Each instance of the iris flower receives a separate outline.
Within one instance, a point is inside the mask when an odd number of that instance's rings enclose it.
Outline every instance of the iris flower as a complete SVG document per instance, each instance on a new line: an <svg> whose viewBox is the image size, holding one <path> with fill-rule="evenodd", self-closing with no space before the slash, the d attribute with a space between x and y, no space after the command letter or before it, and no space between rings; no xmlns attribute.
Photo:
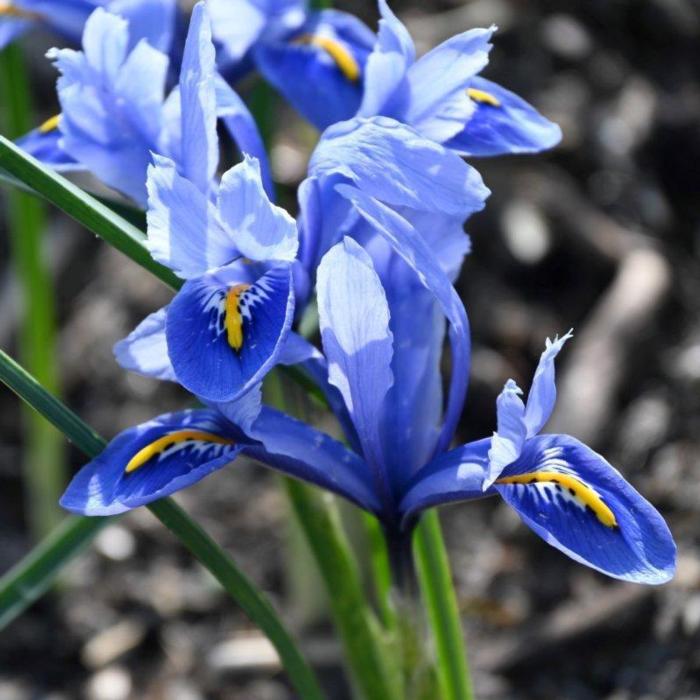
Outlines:
<svg viewBox="0 0 700 700"><path fill-rule="evenodd" d="M364 66L374 44L375 36L360 20L348 13L335 10L312 11L308 9L308 3L302 0L210 0L209 5L213 20L214 36L220 48L219 62L223 70L234 79L253 66L307 119L320 129L353 116L358 110L362 97L362 81Z"/></svg>
<svg viewBox="0 0 700 700"><path fill-rule="evenodd" d="M387 244L387 255L372 256L349 237L332 247L320 263L317 286L321 335L331 403L346 432L348 447L319 431L270 408L263 408L258 417L244 426L235 417L235 403L164 416L119 434L99 457L81 470L69 487L61 503L71 511L91 515L121 512L181 489L244 454L272 468L341 495L379 518L391 543L406 539L422 510L439 504L499 494L537 534L572 558L616 578L645 583L662 583L673 575L676 550L666 524L656 510L601 457L571 436L539 434L555 403L554 359L568 336L546 345L525 405L514 382L508 382L498 401L498 429L494 436L448 450L463 403L469 367L469 341L467 315L450 282L428 250L429 245L408 221L369 196L356 202L359 210ZM452 348L452 376L443 414L439 365L446 318L449 323ZM418 283L426 295L413 296ZM406 288L409 273L413 274L414 286Z"/></svg>
<svg viewBox="0 0 700 700"><path fill-rule="evenodd" d="M166 53L170 50L174 34L177 9L177 0L3 0L0 4L0 49L34 27L47 28L64 37L73 44L79 43L85 23L96 8L100 7L127 20L131 27L132 48L140 38L144 38L155 48Z"/></svg>
<svg viewBox="0 0 700 700"><path fill-rule="evenodd" d="M223 120L241 151L257 158L261 165L265 184L270 192L271 183L265 151L255 123L244 103L217 73L209 18L203 3L199 3L193 11L184 51L179 84L165 97L169 57L142 39L130 50L131 25L123 18L98 8L85 23L82 51L53 49L49 53L61 73L57 87L62 113L19 141L20 145L35 156L59 169L84 169L142 206L146 204L146 173L153 152L166 156L176 163L178 172L195 183L202 193L209 190L218 159L215 125L217 116Z"/></svg>

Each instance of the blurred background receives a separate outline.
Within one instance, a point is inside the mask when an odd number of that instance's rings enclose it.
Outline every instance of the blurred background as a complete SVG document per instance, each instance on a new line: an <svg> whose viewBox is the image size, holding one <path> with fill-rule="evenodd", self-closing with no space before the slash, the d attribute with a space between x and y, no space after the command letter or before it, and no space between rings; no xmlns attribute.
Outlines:
<svg viewBox="0 0 700 700"><path fill-rule="evenodd" d="M559 358L559 404L550 429L574 435L604 454L666 516L679 546L678 574L672 583L657 589L618 583L577 565L538 539L503 502L491 500L445 508L442 513L480 700L687 700L700 697L700 405L700 4L695 0L475 0L471 2L393 0L392 5L408 25L421 51L466 28L496 24L499 28L486 76L521 94L563 127L562 145L549 155L474 162L493 192L485 211L468 222L474 248L458 283L473 325L472 386L458 437L465 440L489 435L495 426L495 398L508 376L527 387L546 337L575 328L575 337ZM292 696L269 646L208 576L143 508L106 527L90 550L67 570L58 590L38 603L0 634L0 700L95 700L289 700ZM175 388L123 373L112 359L111 347L145 315L167 302L170 293L151 276L53 210L48 237L60 324L58 354L63 395L70 406L106 436L161 412L186 405L189 398ZM240 462L179 495L179 500L269 594L294 629L336 700L347 698L339 655L311 563L299 548L275 477L257 466ZM18 400L4 389L0 395L0 574L31 548L20 465L23 450ZM294 209L293 188L302 179L315 134L280 103L272 158L276 177L287 188L285 204ZM54 71L42 55L56 40L34 34L25 45L43 118L56 113ZM0 274L0 348L16 348L19 294L4 261ZM377 14L372 2L339 2L334 5L360 15L374 28ZM67 447L71 470L82 464L81 455ZM7 235L1 235L0 250L7 261Z"/></svg>

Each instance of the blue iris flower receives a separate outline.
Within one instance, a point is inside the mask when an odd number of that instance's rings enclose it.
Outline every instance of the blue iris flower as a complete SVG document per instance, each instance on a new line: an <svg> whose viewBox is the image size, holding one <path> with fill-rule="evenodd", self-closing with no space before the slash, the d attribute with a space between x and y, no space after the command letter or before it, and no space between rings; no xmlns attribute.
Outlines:
<svg viewBox="0 0 700 700"><path fill-rule="evenodd" d="M243 453L274 469L328 489L378 516L389 536L407 536L422 510L440 504L500 494L536 533L574 559L613 577L643 583L664 583L674 574L676 548L662 517L601 457L569 435L539 435L555 404L554 359L568 337L549 342L536 371L527 404L523 403L514 382L508 382L498 401L498 429L495 435L448 451L464 399L469 368L468 318L454 288L429 249L440 240L426 241L405 218L371 197L361 196L354 202L360 215L374 227L386 247L382 250L375 239L371 254L349 237L330 248L319 265L317 287L323 356L311 357L334 411L345 428L349 447L279 412L264 407L255 418L241 422L240 402L210 404L205 410L165 416L122 433L74 478L61 503L71 511L95 515L121 512L187 486ZM439 367L446 321L449 325L452 356L452 371L447 398L443 401Z"/></svg>
<svg viewBox="0 0 700 700"><path fill-rule="evenodd" d="M119 15L128 21L131 29L132 49L139 39L145 39L155 48L166 53L170 50L174 36L177 11L177 0L5 0L0 6L0 49L34 27L45 27L64 37L73 44L79 43L85 23L96 8L101 7L111 13Z"/></svg>
<svg viewBox="0 0 700 700"><path fill-rule="evenodd" d="M357 112L362 100L362 87L365 65L374 45L376 36L367 26L351 14L336 10L310 11L307 2L295 0L209 0L214 24L214 36L220 46L219 62L226 74L236 79L248 68L254 67L308 120L321 130L334 123L350 118Z"/></svg>
<svg viewBox="0 0 700 700"><path fill-rule="evenodd" d="M131 25L123 18L98 8L85 23L82 51L53 49L49 54L61 72L57 88L62 113L18 141L21 146L44 162L62 170L84 169L142 206L146 204L146 172L153 153L163 154L176 163L178 172L193 182L203 193L210 189L218 160L217 117L222 119L241 151L258 158L266 188L271 192L271 180L266 153L256 125L244 103L216 72L210 24L204 3L199 3L193 11L184 51L179 84L165 97L169 57L142 38L131 48Z"/></svg>

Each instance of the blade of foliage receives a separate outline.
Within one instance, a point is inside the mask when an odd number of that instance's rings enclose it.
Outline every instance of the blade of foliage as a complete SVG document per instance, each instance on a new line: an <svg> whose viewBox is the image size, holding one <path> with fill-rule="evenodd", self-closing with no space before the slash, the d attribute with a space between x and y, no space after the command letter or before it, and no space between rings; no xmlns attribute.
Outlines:
<svg viewBox="0 0 700 700"><path fill-rule="evenodd" d="M267 599L237 567L231 558L171 499L163 499L148 506L151 511L211 573L251 619L268 637L276 649L292 683L301 697L318 700L323 697L314 675ZM51 577L89 542L105 519L71 518L64 527L27 557L0 581L0 621L7 623L45 590L47 585L45 578ZM107 445L102 438L61 402L49 393L28 373L5 353L0 350L0 380L15 392L20 398L50 421L88 457L95 457Z"/></svg>
<svg viewBox="0 0 700 700"><path fill-rule="evenodd" d="M437 672L443 700L474 700L464 640L460 623L460 613L452 581L449 563L437 511L433 509L423 515L414 535L414 552L422 595L428 613L429 623L434 637L437 654Z"/></svg>
<svg viewBox="0 0 700 700"><path fill-rule="evenodd" d="M94 197L88 194L61 175L48 168L26 153L5 137L0 136L0 169L26 185L29 189L50 202L140 265L154 274L166 284L175 289L179 288L182 282L172 271L156 262L145 247L145 235L141 230Z"/></svg>
<svg viewBox="0 0 700 700"><path fill-rule="evenodd" d="M58 382L55 346L55 319L53 283L46 261L44 231L46 222L44 209L40 201L18 190L7 192L7 220L11 253L11 264L19 284L22 310L19 322L19 352L22 360L34 375L53 392L57 392ZM24 409L22 415L25 449L22 462L25 487L25 496L32 534L36 541L52 530L64 518L58 506L58 499L66 481L62 439L57 431L33 411ZM32 122L29 83L20 45L12 43L0 55L0 93L4 129L13 136L18 136L30 129Z"/></svg>

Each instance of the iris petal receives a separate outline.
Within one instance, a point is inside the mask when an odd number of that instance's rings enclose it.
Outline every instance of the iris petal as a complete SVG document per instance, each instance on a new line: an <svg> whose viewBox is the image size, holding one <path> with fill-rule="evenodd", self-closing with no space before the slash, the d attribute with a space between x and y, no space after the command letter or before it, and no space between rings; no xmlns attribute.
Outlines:
<svg viewBox="0 0 700 700"><path fill-rule="evenodd" d="M676 550L671 534L661 515L602 457L574 438L566 435L543 435L528 440L520 458L503 471L495 486L502 496L518 513L524 522L547 542L575 560L615 578L640 583L658 584L668 581L674 574Z"/></svg>
<svg viewBox="0 0 700 700"><path fill-rule="evenodd" d="M197 395L218 402L232 400L246 391L259 381L273 365L293 319L294 297L290 265L282 265L271 269L257 279L244 279L241 264L234 264L185 283L169 306L166 324L168 350L178 382Z"/></svg>
<svg viewBox="0 0 700 700"><path fill-rule="evenodd" d="M75 513L98 516L117 514L166 496L191 485L235 459L242 447L236 443L228 423L217 412L206 410L191 410L162 416L139 426L124 431L113 440L102 453L79 471L68 487L61 500L61 506ZM130 464L134 467L131 472L125 471Z"/></svg>

